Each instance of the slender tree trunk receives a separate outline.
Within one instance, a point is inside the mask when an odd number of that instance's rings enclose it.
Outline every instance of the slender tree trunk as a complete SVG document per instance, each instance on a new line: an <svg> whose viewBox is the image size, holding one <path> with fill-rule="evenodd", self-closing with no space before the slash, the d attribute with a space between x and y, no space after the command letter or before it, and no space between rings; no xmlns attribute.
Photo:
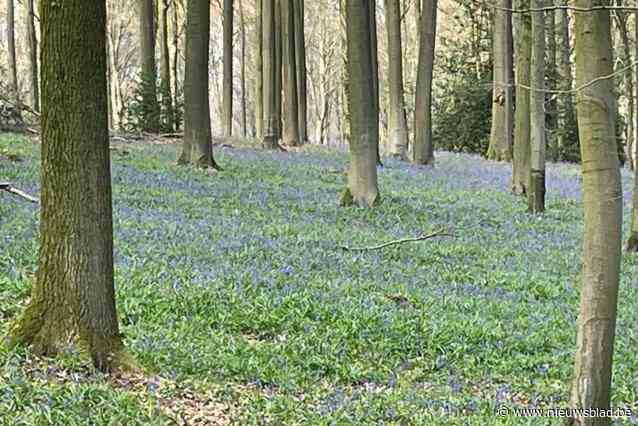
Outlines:
<svg viewBox="0 0 638 426"><path fill-rule="evenodd" d="M559 87L563 90L571 90L573 81L572 70L570 40L570 33L569 16L567 10L556 10L557 17L558 39L558 48L560 52L559 71ZM569 130L575 123L575 113L571 94L567 94L558 96L558 108L559 112L558 119L558 136L557 145L559 153L558 160L565 160L569 141ZM563 6L567 6L567 0L559 0L559 5Z"/></svg>
<svg viewBox="0 0 638 426"><path fill-rule="evenodd" d="M247 100L246 85L246 26L245 21L243 0L239 0L240 27L241 49L241 67L240 71L241 89L241 118L240 116L241 133L244 138L247 136L247 111L246 98Z"/></svg>
<svg viewBox="0 0 638 426"><path fill-rule="evenodd" d="M29 58L30 72L31 100L32 109L38 113L40 109L40 105L38 59L38 42L36 36L36 31L34 21L34 0L26 0L27 10L26 20L27 34L27 42Z"/></svg>
<svg viewBox="0 0 638 426"><path fill-rule="evenodd" d="M556 40L556 14L554 11L546 12L546 70L545 74L548 87L554 88L558 86L558 52ZM558 161L558 149L556 133L559 129L557 127L557 117L558 107L556 95L549 93L545 95L546 112L546 126L547 130L546 135L547 142L552 160ZM548 0L546 6L556 6L556 0Z"/></svg>
<svg viewBox="0 0 638 426"><path fill-rule="evenodd" d="M389 103L388 107L389 123L389 127L388 131L389 137L390 151L392 155L403 160L407 159L408 136L404 98L402 55L401 26L401 15L400 0L386 0L386 21L388 40L388 52L389 56L388 65Z"/></svg>
<svg viewBox="0 0 638 426"><path fill-rule="evenodd" d="M283 109L283 50L282 27L282 9L281 4L283 0L275 0L275 111L277 134L277 143L281 141L283 124L282 125Z"/></svg>
<svg viewBox="0 0 638 426"><path fill-rule="evenodd" d="M141 60L142 67L141 70L143 115L142 130L153 133L159 131L159 126L160 110L157 98L156 87L157 76L155 56L155 35L154 0L138 0L139 8L139 25Z"/></svg>
<svg viewBox="0 0 638 426"><path fill-rule="evenodd" d="M434 146L432 138L432 89L433 69L435 54L436 26L437 22L437 0L423 0L420 30L419 53L415 99L414 138L412 157L412 161L416 164L429 165L434 164Z"/></svg>
<svg viewBox="0 0 638 426"><path fill-rule="evenodd" d="M278 98L276 95L277 86L276 81L277 77L276 72L276 45L275 34L276 30L275 25L276 0L262 0L262 34L263 46L262 48L263 56L263 146L267 149L276 149L278 145L279 131L276 103Z"/></svg>
<svg viewBox="0 0 638 426"><path fill-rule="evenodd" d="M281 0L282 14L282 40L283 44L284 96L284 118L283 141L285 145L294 146L300 145L299 124L298 97L297 73L296 66L297 62L295 49L296 45L295 39L294 20L294 7L293 0Z"/></svg>
<svg viewBox="0 0 638 426"><path fill-rule="evenodd" d="M305 25L304 21L305 13L305 0L293 0L294 6L294 21L295 43L295 53L297 77L298 95L298 110L299 132L300 142L303 144L308 142L308 134L307 77L306 54L305 31Z"/></svg>
<svg viewBox="0 0 638 426"><path fill-rule="evenodd" d="M532 31L531 16L527 14L516 14L515 18L516 26L516 38L515 43L516 55L516 97L513 170L513 177L512 190L515 195L526 195L531 173L530 126L530 91L524 87L530 87L530 81L532 46ZM523 9L529 5L528 0L517 0L515 5L516 9Z"/></svg>
<svg viewBox="0 0 638 426"><path fill-rule="evenodd" d="M530 132L531 152L531 169L528 194L528 208L531 213L543 213L545 208L545 163L546 141L545 125L546 121L544 106L545 102L545 93L538 90L532 90L530 96L531 128ZM531 86L535 89L545 89L545 21L544 12L533 12L532 17L532 47L531 70ZM533 0L532 5L536 8L541 8L545 6L545 0Z"/></svg>
<svg viewBox="0 0 638 426"><path fill-rule="evenodd" d="M584 230L582 280L574 375L570 407L578 409L609 409L610 405L613 354L621 255L622 207L622 191L615 131L613 80L604 79L578 92L577 107L582 160L584 221ZM576 87L613 73L613 64L609 10L601 10L587 13L576 13ZM572 418L572 425L601 425L610 423L610 418L590 418ZM584 8L608 5L605 0L576 0L573 5Z"/></svg>
<svg viewBox="0 0 638 426"><path fill-rule="evenodd" d="M340 21L342 28L342 47L341 52L342 56L341 67L341 74L340 109L340 113L338 116L340 119L340 133L342 145L350 144L351 136L351 117L349 107L349 86L350 88L348 69L347 40L346 4L348 0L340 0L339 4L340 10Z"/></svg>
<svg viewBox="0 0 638 426"><path fill-rule="evenodd" d="M178 102L180 95L180 89L183 87L180 85L179 74L179 63L180 49L179 45L180 37L180 31L178 13L178 4L177 0L173 0L172 28L173 62L172 66L174 95L173 100L173 109L175 130L179 132L182 122L178 117L181 117L181 113Z"/></svg>
<svg viewBox="0 0 638 426"><path fill-rule="evenodd" d="M170 0L161 0L159 28L160 46L160 90L164 119L162 124L165 131L172 132L174 128L173 102L171 90L170 71L170 57L168 39L168 19L170 4Z"/></svg>
<svg viewBox="0 0 638 426"><path fill-rule="evenodd" d="M219 168L213 157L210 116L208 73L209 67L210 5L209 0L188 0L187 5L186 63L185 68L184 86L185 116L183 150L178 163L183 164L190 163L201 168Z"/></svg>
<svg viewBox="0 0 638 426"><path fill-rule="evenodd" d="M7 43L9 66L9 88L11 92L11 99L13 103L14 101L16 114L21 117L22 108L21 107L21 101L17 73L16 51L15 42L15 27L14 4L13 0L7 0Z"/></svg>
<svg viewBox="0 0 638 426"><path fill-rule="evenodd" d="M232 136L233 114L233 47L234 7L233 0L224 0L223 7L223 128L224 136L228 137Z"/></svg>
<svg viewBox="0 0 638 426"><path fill-rule="evenodd" d="M374 72L370 65L372 61L370 3L366 0L347 0L346 5L348 72L350 85L349 108L351 115L351 129L352 133L350 145L351 157L350 169L348 173L348 187L341 200L342 205L349 205L353 204L363 207L371 207L380 200L377 181L378 123L375 119L374 102L369 102L370 94L374 92Z"/></svg>
<svg viewBox="0 0 638 426"><path fill-rule="evenodd" d="M511 74L512 66L512 54L509 41L511 30L511 12L497 9L493 11L494 17L493 58L494 76L492 114L492 122L490 143L487 155L489 159L500 161L510 161L512 157L512 132L513 102ZM512 0L498 0L499 7L511 10Z"/></svg>
<svg viewBox="0 0 638 426"><path fill-rule="evenodd" d="M625 95L627 100L627 119L625 125L625 154L630 170L634 169L633 153L634 137L634 115L633 72L626 72L624 76ZM633 61L628 31L628 20L629 16L627 12L618 9L616 16L623 48L623 66L629 66ZM622 2L619 0L617 5L622 6Z"/></svg>
<svg viewBox="0 0 638 426"><path fill-rule="evenodd" d="M255 107L255 112L256 134L257 139L263 140L264 136L264 112L264 72L263 65L264 51L263 32L262 25L264 17L263 10L263 0L255 0L256 4L256 28L255 33L256 37L255 70L256 68L255 89L256 98Z"/></svg>
<svg viewBox="0 0 638 426"><path fill-rule="evenodd" d="M378 46L376 7L376 0L368 0L370 4L368 8L370 24L369 23L370 35L371 61L373 81L373 97L374 111L373 120L375 121L377 128L377 136L379 132L380 99L379 95ZM377 163L381 165L380 149L378 135L377 138L377 142L376 151Z"/></svg>
<svg viewBox="0 0 638 426"><path fill-rule="evenodd" d="M105 35L106 21L106 4L103 0L86 7L85 0L67 0L61 3L44 0L41 5L43 82L42 151L40 241L38 268L29 303L13 329L10 338L11 343L31 345L38 354L54 355L73 341L90 354L96 367L102 370L121 367L125 360L116 312L113 275L113 241L108 129Z"/></svg>

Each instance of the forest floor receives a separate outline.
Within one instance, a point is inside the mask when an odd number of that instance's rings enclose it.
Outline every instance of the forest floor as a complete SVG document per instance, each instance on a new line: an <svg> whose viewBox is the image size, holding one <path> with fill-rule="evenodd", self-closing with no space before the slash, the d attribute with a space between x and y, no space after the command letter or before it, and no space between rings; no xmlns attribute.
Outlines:
<svg viewBox="0 0 638 426"><path fill-rule="evenodd" d="M566 407L574 352L582 233L582 209L578 166L549 164L547 214L529 216L524 200L509 193L510 165L486 161L477 156L438 153L436 168L415 167L389 159L380 171L381 206L371 210L338 207L338 197L345 185L346 153L311 146L294 153L260 151L244 147L219 147L214 154L225 171L211 175L175 165L178 145L138 142L119 145L112 155L117 303L126 344L146 373L139 377L111 377L98 374L72 349L56 359L35 359L22 349L0 349L0 424L85 424L89 415L93 424L171 424L183 420L191 424L235 423L244 424L549 424L550 418L494 418L497 407ZM37 259L38 207L6 192L0 195L0 335L26 302ZM613 405L638 408L637 316L638 308L638 256L624 255L614 370ZM39 146L17 136L0 136L0 150L22 158L0 157L0 181L10 181L24 191L38 195ZM375 250L347 252L342 246L363 247L442 230L455 235ZM632 183L629 171L624 172L625 215L628 222Z"/></svg>

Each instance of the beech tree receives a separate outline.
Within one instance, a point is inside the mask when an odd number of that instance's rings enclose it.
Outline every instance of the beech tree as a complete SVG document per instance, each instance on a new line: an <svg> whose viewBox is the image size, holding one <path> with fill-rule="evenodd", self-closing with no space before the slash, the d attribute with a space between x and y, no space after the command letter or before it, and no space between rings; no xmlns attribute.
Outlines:
<svg viewBox="0 0 638 426"><path fill-rule="evenodd" d="M173 131L174 127L173 101L171 88L170 65L170 56L168 38L168 23L170 4L170 0L160 0L159 21L160 57L160 88L161 104L163 111L163 122L161 123L164 130L169 131Z"/></svg>
<svg viewBox="0 0 638 426"><path fill-rule="evenodd" d="M515 195L526 195L531 174L530 127L530 91L525 87L530 87L531 58L532 54L532 24L530 14L517 13L514 18L516 27L515 35L516 79L516 98L513 159L513 173L512 190ZM528 0L516 0L515 5L517 9L524 9L528 4Z"/></svg>
<svg viewBox="0 0 638 426"><path fill-rule="evenodd" d="M42 0L40 17L42 25L42 134L40 244L37 271L29 303L12 329L9 339L10 343L30 345L37 354L53 355L71 343L76 343L90 354L96 367L105 370L130 365L125 355L116 313L113 271L113 232L108 128L105 31L106 27L106 4L104 0L93 2L88 8L85 0L68 0L64 1Z"/></svg>
<svg viewBox="0 0 638 426"><path fill-rule="evenodd" d="M584 227L582 278L575 362L571 401L572 408L585 409L608 409L610 405L613 354L621 257L622 205L622 190L615 130L613 80L601 78L613 72L610 13L607 9L575 14L576 84L577 88L594 81L577 92L577 111L582 160ZM598 425L610 423L610 418L572 418L571 425ZM588 9L608 5L606 0L575 0L574 6Z"/></svg>
<svg viewBox="0 0 638 426"><path fill-rule="evenodd" d="M276 28L276 0L261 0L262 10L262 53L263 93L262 91L263 103L262 112L263 118L262 133L263 131L262 141L264 148L271 149L276 149L278 145L279 133L279 118L277 115L277 104L278 98L276 91L278 87L276 83L277 77L277 61L276 42L275 38Z"/></svg>
<svg viewBox="0 0 638 426"><path fill-rule="evenodd" d="M156 87L157 75L155 55L155 13L153 0L138 0L139 35L140 39L141 75L142 115L142 130L149 132L157 132L159 128L160 109L158 101Z"/></svg>
<svg viewBox="0 0 638 426"><path fill-rule="evenodd" d="M192 164L200 168L209 169L219 169L213 156L210 115L208 74L209 68L210 4L208 0L187 0L187 9L186 57L184 83L185 111L184 136L182 152L178 160L179 164Z"/></svg>
<svg viewBox="0 0 638 426"><path fill-rule="evenodd" d="M284 96L284 118L283 141L285 145L293 146L297 146L301 144L300 137L298 91L296 50L294 5L293 0L281 0L282 8L282 30L283 52L283 72L284 82L283 86Z"/></svg>
<svg viewBox="0 0 638 426"><path fill-rule="evenodd" d="M224 0L223 5L223 133L226 138L232 136L233 113L233 55L234 7L233 0Z"/></svg>
<svg viewBox="0 0 638 426"><path fill-rule="evenodd" d="M530 122L531 126L530 133L531 157L529 184L527 193L529 211L533 213L542 213L545 208L545 168L546 140L545 125L546 121L545 112L545 48L545 19L544 12L532 12L532 41L531 72L530 81L533 89L530 94ZM532 4L534 8L538 9L545 6L545 0L533 0Z"/></svg>
<svg viewBox="0 0 638 426"><path fill-rule="evenodd" d="M17 72L16 52L15 41L15 13L13 0L7 0L7 24L6 28L8 57L9 63L9 85L11 100L15 105L15 112L19 117L21 114L21 102Z"/></svg>
<svg viewBox="0 0 638 426"><path fill-rule="evenodd" d="M391 154L400 159L407 159L408 138L408 134L404 101L404 94L402 56L401 25L401 9L399 0L386 0L385 5L387 33L388 39L388 83L389 87L388 110L388 135Z"/></svg>
<svg viewBox="0 0 638 426"><path fill-rule="evenodd" d="M412 163L426 165L434 163L434 146L432 138L432 86L437 20L437 0L423 0L421 10L419 47L414 120L414 139L412 155Z"/></svg>
<svg viewBox="0 0 638 426"><path fill-rule="evenodd" d="M348 94L348 100L350 115L350 168L348 174L348 186L341 199L341 205L349 205L353 204L363 207L371 207L380 200L377 182L378 123L376 119L374 101L370 102L370 94L374 92L374 78L371 42L370 2L366 0L347 0L346 6L347 52L348 59L347 66L349 87Z"/></svg>
<svg viewBox="0 0 638 426"><path fill-rule="evenodd" d="M492 110L492 123L490 141L487 158L499 161L510 161L512 157L513 107L512 72L512 46L511 41L512 35L511 12L502 9L511 9L512 0L499 0L498 4L501 9L495 9L493 13L494 18L493 41L493 72L494 76Z"/></svg>
<svg viewBox="0 0 638 426"><path fill-rule="evenodd" d="M35 13L34 8L34 0L26 0L26 7L27 46L29 59L30 74L29 75L31 91L31 106L34 111L39 112L40 108L39 79L38 50L38 42L36 36L35 21L34 17Z"/></svg>
<svg viewBox="0 0 638 426"><path fill-rule="evenodd" d="M308 119L307 80L306 52L305 33L305 25L304 21L305 13L305 0L293 0L294 10L294 26L295 52L298 93L298 112L299 134L301 144L308 142Z"/></svg>

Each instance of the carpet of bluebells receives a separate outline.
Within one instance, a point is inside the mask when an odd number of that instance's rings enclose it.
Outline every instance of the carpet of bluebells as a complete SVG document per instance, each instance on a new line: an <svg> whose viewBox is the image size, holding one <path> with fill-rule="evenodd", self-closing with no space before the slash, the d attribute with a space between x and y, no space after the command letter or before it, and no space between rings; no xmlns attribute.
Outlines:
<svg viewBox="0 0 638 426"><path fill-rule="evenodd" d="M436 168L416 167L389 159L379 171L382 205L370 210L338 207L338 196L346 182L347 152L310 147L295 153L265 152L245 147L217 148L216 157L225 170L213 175L175 165L177 145L127 144L130 155L112 155L117 302L127 347L146 371L172 380L214 390L215 398L233 408L233 421L242 424L546 424L551 419L494 418L496 407L566 407L574 352L582 232L581 175L577 165L549 164L547 214L529 216L524 200L510 194L510 166L467 155L438 152ZM24 349L0 349L0 417L12 424L84 424L89 413L95 424L166 424L172 421L155 410L152 385L145 397L110 387L99 379L58 384L32 378L23 367L31 357ZM2 192L0 204L0 333L25 304L37 259L38 207ZM638 407L637 315L638 307L638 257L624 254L614 372L613 405ZM39 146L18 137L2 136L0 147L25 157L24 163L0 162L0 180L10 181L27 192L39 194ZM441 230L455 235L360 253L343 250L340 246L361 247ZM49 361L51 365L87 368L87 361L73 352ZM624 170L625 219L629 220L632 175Z"/></svg>

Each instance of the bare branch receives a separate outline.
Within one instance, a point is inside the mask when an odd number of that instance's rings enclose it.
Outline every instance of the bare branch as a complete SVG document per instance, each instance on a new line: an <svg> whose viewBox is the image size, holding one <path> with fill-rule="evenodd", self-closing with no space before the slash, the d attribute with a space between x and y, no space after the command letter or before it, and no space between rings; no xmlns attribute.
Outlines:
<svg viewBox="0 0 638 426"><path fill-rule="evenodd" d="M16 195L25 199L33 203L39 204L39 199L28 194L18 189L13 187L10 183L2 182L0 182L0 190L3 190Z"/></svg>
<svg viewBox="0 0 638 426"><path fill-rule="evenodd" d="M439 237L454 237L454 235L447 233L443 231L438 231L434 233L413 238L400 239L369 247L357 247L339 246L342 250L347 251L369 251L382 249L387 247L405 243L423 241Z"/></svg>

